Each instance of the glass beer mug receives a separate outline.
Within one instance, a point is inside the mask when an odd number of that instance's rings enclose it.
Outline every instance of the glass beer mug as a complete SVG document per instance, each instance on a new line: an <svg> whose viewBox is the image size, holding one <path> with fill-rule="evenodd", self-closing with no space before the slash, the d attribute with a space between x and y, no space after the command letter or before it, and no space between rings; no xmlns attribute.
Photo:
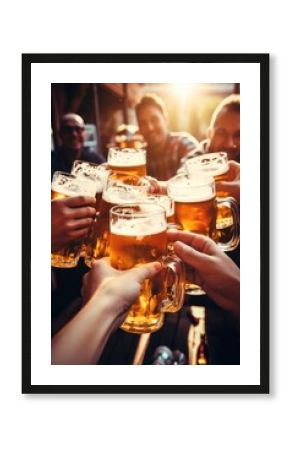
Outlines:
<svg viewBox="0 0 290 450"><path fill-rule="evenodd" d="M75 160L72 168L71 173L78 178L82 178L85 180L90 180L95 183L96 193L95 198L96 196L96 209L97 213L99 212L102 195L103 187L103 181L99 169L99 165L89 162L81 160Z"/></svg>
<svg viewBox="0 0 290 450"><path fill-rule="evenodd" d="M168 227L169 228L170 228L170 224L174 224L175 219L174 218L174 203L173 199L166 195L160 194L153 194L149 193L147 198L146 201L151 202L157 204L161 206L165 209Z"/></svg>
<svg viewBox="0 0 290 450"><path fill-rule="evenodd" d="M229 166L227 152L216 152L214 153L208 153L194 157L186 162L185 166L187 174L191 177L195 176L196 171L201 172L210 176L214 177L215 182L220 181L230 181L229 174ZM220 243L226 243L233 233L234 225L234 218L232 214L230 206L225 203L217 204L217 218L216 227ZM223 191L216 191L217 198L224 198L230 196L229 192ZM238 221L238 227L239 225L239 219Z"/></svg>
<svg viewBox="0 0 290 450"><path fill-rule="evenodd" d="M98 259L105 256L109 256L109 214L110 208L119 204L133 203L140 201L144 201L150 188L150 182L143 177L140 177L123 172L117 173L112 172L108 177L106 185L103 191L101 203L100 212L94 224L93 225L87 240L85 262L88 267L92 267L92 263Z"/></svg>
<svg viewBox="0 0 290 450"><path fill-rule="evenodd" d="M168 192L175 202L175 218L177 226L182 230L189 231L207 236L214 240L223 251L230 251L235 249L239 243L238 218L238 206L236 201L233 197L216 198L215 183L214 178L199 172L195 172L194 176L190 176L183 174L178 175L172 178L168 182ZM233 224L229 233L226 239L220 239L217 218L217 212L219 206L224 206L230 209L233 220ZM188 268L187 292L193 295L199 295L204 293L200 288L190 282L190 271Z"/></svg>
<svg viewBox="0 0 290 450"><path fill-rule="evenodd" d="M151 280L147 279L143 283L139 297L132 306L121 328L125 331L135 333L150 333L156 331L162 327L164 320L164 312L176 312L182 307L184 296L184 266L180 259L172 254L167 257L167 224L165 210L158 205L147 203L138 203L134 204L114 206L110 211L110 260L112 267L121 270L125 270L159 260L164 268Z"/></svg>
<svg viewBox="0 0 290 450"><path fill-rule="evenodd" d="M214 153L208 153L194 157L186 161L185 165L186 171L189 176L192 174L194 175L195 172L202 172L206 175L214 177L215 181L228 181L229 166L226 152L216 152ZM221 193L217 192L216 194L218 197L227 196L227 193Z"/></svg>
<svg viewBox="0 0 290 450"><path fill-rule="evenodd" d="M51 188L51 200L56 201L60 199L76 196L86 196L95 197L96 193L96 186L93 180L78 178L74 175L64 172L58 172L60 171L54 173ZM64 248L53 252L51 255L51 264L53 267L64 268L71 268L76 266L79 259L83 241L77 240Z"/></svg>
<svg viewBox="0 0 290 450"><path fill-rule="evenodd" d="M147 172L146 169L146 150L142 148L137 149L131 148L125 148L111 147L108 152L108 164L111 170L117 172L122 172L131 173L132 175L145 176Z"/></svg>

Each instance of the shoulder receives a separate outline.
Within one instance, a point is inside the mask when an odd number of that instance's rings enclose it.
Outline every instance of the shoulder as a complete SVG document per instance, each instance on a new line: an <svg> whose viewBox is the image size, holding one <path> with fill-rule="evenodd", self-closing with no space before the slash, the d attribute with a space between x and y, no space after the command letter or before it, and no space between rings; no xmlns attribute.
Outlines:
<svg viewBox="0 0 290 450"><path fill-rule="evenodd" d="M199 143L197 139L190 134L185 132L171 132L169 135L169 146L176 151L179 156L179 158L182 158L198 147Z"/></svg>
<svg viewBox="0 0 290 450"><path fill-rule="evenodd" d="M199 145L199 141L193 136L190 133L186 132L171 132L169 135L169 139L175 142L177 142L181 145L187 147L189 147L191 149L195 148Z"/></svg>
<svg viewBox="0 0 290 450"><path fill-rule="evenodd" d="M185 163L187 161L190 159L205 153L208 153L208 143L209 143L208 139L205 140L200 142L197 147L191 150L181 161L181 165L182 167Z"/></svg>
<svg viewBox="0 0 290 450"><path fill-rule="evenodd" d="M208 153L208 141L207 139L205 140L200 142L197 147L193 150L187 155L187 159L189 159L202 154L207 153Z"/></svg>
<svg viewBox="0 0 290 450"><path fill-rule="evenodd" d="M57 171L66 171L66 168L63 160L61 156L61 151L58 150L60 149L56 149L51 152L51 177L52 177L54 172Z"/></svg>
<svg viewBox="0 0 290 450"><path fill-rule="evenodd" d="M101 155L98 154L87 149L84 149L81 154L81 159L86 161L98 164L105 162L105 158Z"/></svg>

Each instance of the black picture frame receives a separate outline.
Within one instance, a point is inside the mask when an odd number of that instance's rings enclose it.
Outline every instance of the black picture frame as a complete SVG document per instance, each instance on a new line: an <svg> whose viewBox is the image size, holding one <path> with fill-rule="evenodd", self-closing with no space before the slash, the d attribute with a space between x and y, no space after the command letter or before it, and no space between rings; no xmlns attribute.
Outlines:
<svg viewBox="0 0 290 450"><path fill-rule="evenodd" d="M81 393L112 394L136 393L145 394L232 394L269 393L269 62L270 58L269 54L228 54L22 54L22 150L23 154L22 163L22 393ZM144 64L153 62L162 63L238 63L259 64L260 68L260 150L260 179L260 268L260 384L254 385L129 385L32 385L31 380L31 137L31 64L36 63L97 63L137 63Z"/></svg>

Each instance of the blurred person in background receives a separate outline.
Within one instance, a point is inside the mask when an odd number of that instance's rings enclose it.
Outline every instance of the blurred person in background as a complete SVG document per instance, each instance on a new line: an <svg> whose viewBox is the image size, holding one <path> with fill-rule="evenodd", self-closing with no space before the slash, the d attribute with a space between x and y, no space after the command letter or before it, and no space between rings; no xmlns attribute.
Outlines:
<svg viewBox="0 0 290 450"><path fill-rule="evenodd" d="M228 159L240 163L240 95L236 94L232 94L221 101L213 112L208 131L208 138L200 142L198 150L199 150L199 154L217 152L222 151L227 153ZM196 156L196 149L195 149L182 160L182 165L188 159Z"/></svg>
<svg viewBox="0 0 290 450"><path fill-rule="evenodd" d="M60 134L62 145L54 150L51 155L51 178L55 171L59 171L70 172L74 161L77 160L82 160L92 162L98 164L104 162L104 158L96 153L90 151L84 147L85 137L85 132L84 121L82 117L73 113L67 113L61 118Z"/></svg>
<svg viewBox="0 0 290 450"><path fill-rule="evenodd" d="M180 168L177 172L181 173L184 169L184 165L189 159L193 158L199 154L219 152L222 151L227 153L229 164L229 173L227 181L216 181L216 187L217 191L226 191L239 202L240 200L240 112L240 95L236 94L232 94L221 101L213 112L208 131L208 138L200 142L199 148L194 150L182 159Z"/></svg>
<svg viewBox="0 0 290 450"><path fill-rule="evenodd" d="M185 132L170 132L168 128L168 118L166 109L161 98L154 94L145 94L136 107L136 113L140 132L147 143L147 171L148 175L156 178L162 181L167 180L175 175L180 165L181 159L190 153L197 155L201 153L195 152L199 145L197 139Z"/></svg>

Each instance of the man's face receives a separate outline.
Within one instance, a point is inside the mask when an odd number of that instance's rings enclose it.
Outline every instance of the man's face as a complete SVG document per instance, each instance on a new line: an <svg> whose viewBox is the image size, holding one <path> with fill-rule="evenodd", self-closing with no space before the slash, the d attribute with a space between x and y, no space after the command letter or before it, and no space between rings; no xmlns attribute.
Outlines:
<svg viewBox="0 0 290 450"><path fill-rule="evenodd" d="M66 119L63 123L61 129L61 137L64 147L71 149L75 151L79 150L83 147L85 139L85 133L84 128L84 124L75 119Z"/></svg>
<svg viewBox="0 0 290 450"><path fill-rule="evenodd" d="M157 107L153 106L144 106L140 111L138 115L138 121L139 129L145 140L149 146L158 146L163 144L166 140L168 131L167 128L167 122L165 117Z"/></svg>
<svg viewBox="0 0 290 450"><path fill-rule="evenodd" d="M210 151L213 152L225 151L228 155L228 159L234 160L238 162L240 161L240 114L237 112L228 112L226 111L219 114L215 123L213 127L209 132L210 142Z"/></svg>

